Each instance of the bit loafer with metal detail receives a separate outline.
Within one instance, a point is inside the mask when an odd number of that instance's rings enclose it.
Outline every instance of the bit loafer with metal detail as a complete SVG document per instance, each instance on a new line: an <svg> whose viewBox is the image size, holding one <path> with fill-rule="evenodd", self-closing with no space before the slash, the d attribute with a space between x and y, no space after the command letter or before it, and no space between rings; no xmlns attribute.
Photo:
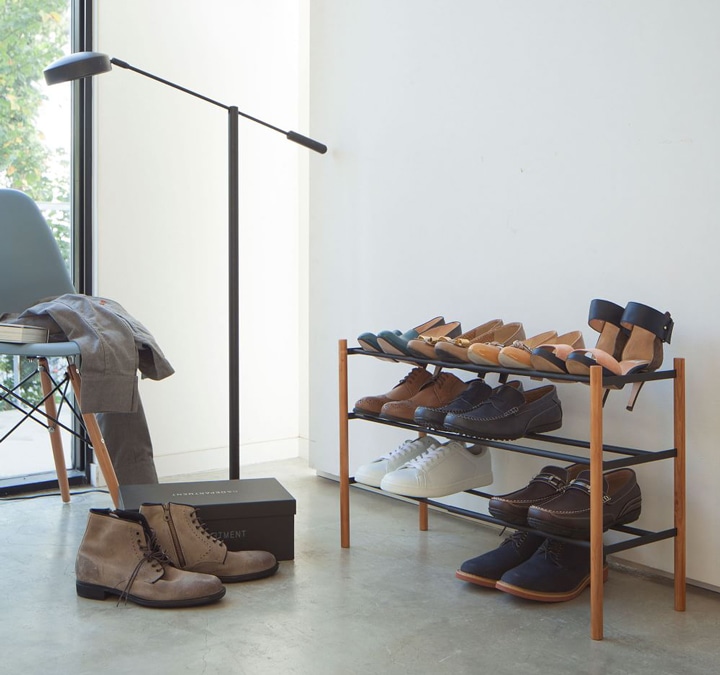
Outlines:
<svg viewBox="0 0 720 675"><path fill-rule="evenodd" d="M531 506L528 510L527 522L529 526L548 534L580 539L590 539L590 470L584 470L566 488L560 495L542 505ZM603 532L614 526L632 522L638 519L641 512L642 498L635 472L627 467L606 472L603 476Z"/></svg>
<svg viewBox="0 0 720 675"><path fill-rule="evenodd" d="M564 491L566 487L587 465L581 464L573 464L567 467L546 466L524 487L507 494L494 496L489 500L488 507L490 514L499 519L509 523L526 526L528 510L532 505L541 505L556 497Z"/></svg>

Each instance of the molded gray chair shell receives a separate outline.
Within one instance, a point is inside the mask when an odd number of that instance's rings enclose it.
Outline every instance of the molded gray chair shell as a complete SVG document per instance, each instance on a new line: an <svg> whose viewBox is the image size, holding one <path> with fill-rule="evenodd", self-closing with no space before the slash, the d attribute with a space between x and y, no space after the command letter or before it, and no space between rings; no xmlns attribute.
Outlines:
<svg viewBox="0 0 720 675"><path fill-rule="evenodd" d="M35 202L23 192L10 189L0 189L0 313L19 313L47 298L76 292L52 232ZM39 364L38 373L43 385L45 413L42 423L50 432L57 474L63 501L69 501L69 485L59 433L54 433L57 421L53 396L47 393L52 385L48 379L47 357L68 357L67 377L73 387L77 400L81 401L80 378L75 361L80 355L79 345L73 341L62 342L21 344L0 342L0 355L11 355L37 359ZM80 413L79 420L85 427L116 507L119 499L117 479L94 415ZM1 390L0 396L11 397L27 406L27 401ZM38 421L34 415L28 414L26 418Z"/></svg>

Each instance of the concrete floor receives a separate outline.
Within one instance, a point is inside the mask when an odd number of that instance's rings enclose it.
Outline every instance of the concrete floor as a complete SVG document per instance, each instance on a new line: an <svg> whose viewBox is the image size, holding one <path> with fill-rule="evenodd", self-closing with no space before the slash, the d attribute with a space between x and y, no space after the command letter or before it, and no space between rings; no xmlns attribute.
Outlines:
<svg viewBox="0 0 720 675"><path fill-rule="evenodd" d="M339 546L338 484L316 476L301 459L247 467L242 477L275 476L297 499L295 561L283 562L273 578L229 586L225 598L215 605L195 609L160 610L78 598L74 586L74 561L90 507L110 507L109 496L100 492L78 495L66 506L56 496L0 503L0 540L4 557L0 588L0 642L3 646L0 671L14 675L40 673L150 675L170 673L263 675L273 673L306 675L480 673L523 675L536 674L707 675L720 672L720 594L689 587L686 613L674 612L672 583L611 569L605 592L605 640L594 641L589 638L589 591L568 603L540 604L459 582L453 572L462 561L496 547L502 540L493 528L431 511L429 532L417 531L417 507L358 489L351 490L351 548L343 551ZM224 478L219 474L205 474L177 480Z"/></svg>

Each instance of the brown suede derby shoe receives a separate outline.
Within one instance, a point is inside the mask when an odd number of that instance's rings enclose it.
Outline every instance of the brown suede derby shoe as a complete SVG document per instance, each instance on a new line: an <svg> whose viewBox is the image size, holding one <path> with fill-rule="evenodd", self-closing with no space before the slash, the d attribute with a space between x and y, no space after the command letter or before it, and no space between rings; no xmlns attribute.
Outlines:
<svg viewBox="0 0 720 675"><path fill-rule="evenodd" d="M409 372L393 389L385 394L367 396L360 399L355 403L354 412L367 415L379 415L384 404L393 401L406 400L417 394L421 387L432 379L431 373L422 367L416 367Z"/></svg>
<svg viewBox="0 0 720 675"><path fill-rule="evenodd" d="M465 391L468 385L451 373L442 372L423 386L417 394L407 400L391 402L384 404L380 412L380 417L405 422L413 422L416 409L421 406L432 407L440 407L446 405Z"/></svg>
<svg viewBox="0 0 720 675"><path fill-rule="evenodd" d="M561 494L569 483L587 466L583 464L573 464L567 467L545 466L525 487L507 494L494 496L489 500L488 509L491 515L506 522L519 525L527 525L527 516L530 506L543 504Z"/></svg>
<svg viewBox="0 0 720 675"><path fill-rule="evenodd" d="M554 430L562 427L562 410L555 385L548 385L523 392L508 384L498 387L486 402L466 413L451 413L446 416L444 422L445 429L480 438L503 440L513 440L529 434Z"/></svg>
<svg viewBox="0 0 720 675"><path fill-rule="evenodd" d="M585 470L580 473L576 479L569 483L564 492L541 505L531 506L528 510L527 522L529 526L546 533L577 539L588 539L590 535L590 470ZM641 512L642 497L635 473L632 469L622 468L606 472L603 477L603 532L616 525L631 523L638 519Z"/></svg>

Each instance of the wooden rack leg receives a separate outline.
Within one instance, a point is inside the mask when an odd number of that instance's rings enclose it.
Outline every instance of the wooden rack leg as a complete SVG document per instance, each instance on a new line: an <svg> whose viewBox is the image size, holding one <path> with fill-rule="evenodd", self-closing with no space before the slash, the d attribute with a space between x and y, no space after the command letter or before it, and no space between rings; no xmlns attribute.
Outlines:
<svg viewBox="0 0 720 675"><path fill-rule="evenodd" d="M341 548L350 548L349 499L349 490L350 486L349 479L348 416L348 389L347 366L347 340L341 339L339 343L339 446L340 512L341 536Z"/></svg>
<svg viewBox="0 0 720 675"><path fill-rule="evenodd" d="M590 515L590 567L591 617L591 638L595 640L603 640L603 483L602 466L603 458L602 447L603 443L602 390L602 367L593 365L590 369Z"/></svg>
<svg viewBox="0 0 720 675"><path fill-rule="evenodd" d="M674 513L675 527L677 532L674 542L674 572L675 610L683 612L686 608L686 507L685 426L685 360L681 358L674 358L674 366L676 373L674 384L674 445L677 452L674 462Z"/></svg>
<svg viewBox="0 0 720 675"><path fill-rule="evenodd" d="M419 531L426 531L429 529L428 520L428 504L425 502L419 502L418 505L419 527Z"/></svg>
<svg viewBox="0 0 720 675"><path fill-rule="evenodd" d="M43 394L45 401L45 409L49 418L47 427L49 434L59 487L62 501L66 503L70 501L69 483L60 429L55 422L57 418L57 411L54 398L52 394L52 384L48 375L48 363L46 358L38 358L38 364Z"/></svg>
<svg viewBox="0 0 720 675"><path fill-rule="evenodd" d="M108 450L94 414L90 413L82 413L83 420L94 451L95 458L99 465L115 508L119 508L119 485L109 454ZM75 365L71 363L68 367L68 373L78 402L82 410L81 383L80 376Z"/></svg>

